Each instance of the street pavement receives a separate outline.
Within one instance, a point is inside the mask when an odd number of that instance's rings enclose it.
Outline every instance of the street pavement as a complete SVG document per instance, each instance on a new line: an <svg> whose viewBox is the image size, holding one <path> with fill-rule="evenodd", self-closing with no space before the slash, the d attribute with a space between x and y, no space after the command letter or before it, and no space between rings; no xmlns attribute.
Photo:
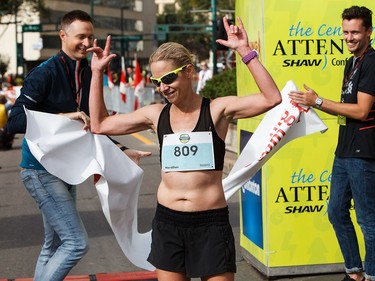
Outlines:
<svg viewBox="0 0 375 281"><path fill-rule="evenodd" d="M12 151L0 151L0 279L30 278L33 274L35 264L43 239L43 230L41 216L34 202L25 190L20 179L18 166L21 156L21 148L22 135L17 135ZM103 215L98 197L92 183L92 178L78 186L78 192L77 205L89 236L90 251L86 255L71 272L70 276L84 275L102 273L129 272L138 272L143 270L132 265L121 251L108 224ZM155 134L149 131L129 136L114 137L129 147L146 151L151 151L153 155L142 160L140 165L145 172L138 203L139 207L138 218L140 232L145 232L150 229L156 203L156 192L160 177L160 170L157 139ZM301 281L333 281L343 279L343 274L333 274L294 276L292 272L287 276L268 278L259 272L243 258L239 241L240 234L239 211L239 203L238 196L234 195L229 201L230 218L236 241L236 247L237 273L235 277L236 281L288 280ZM227 151L226 156L226 170L230 169L236 158L235 153Z"/></svg>

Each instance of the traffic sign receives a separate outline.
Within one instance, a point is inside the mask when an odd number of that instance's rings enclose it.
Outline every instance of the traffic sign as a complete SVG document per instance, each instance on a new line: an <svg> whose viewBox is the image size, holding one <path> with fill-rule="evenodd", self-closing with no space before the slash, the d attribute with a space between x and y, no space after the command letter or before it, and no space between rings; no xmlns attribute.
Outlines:
<svg viewBox="0 0 375 281"><path fill-rule="evenodd" d="M119 40L123 39L125 41L141 41L142 39L142 35L125 35L121 36L121 35L119 36L112 36L112 40Z"/></svg>
<svg viewBox="0 0 375 281"><path fill-rule="evenodd" d="M164 33L177 33L181 34L186 33L190 34L205 33L212 32L212 27L211 25L201 24L158 24L154 26L154 32L158 35Z"/></svg>
<svg viewBox="0 0 375 281"><path fill-rule="evenodd" d="M40 24L30 24L28 25L22 25L22 32L41 32L42 30L42 25Z"/></svg>

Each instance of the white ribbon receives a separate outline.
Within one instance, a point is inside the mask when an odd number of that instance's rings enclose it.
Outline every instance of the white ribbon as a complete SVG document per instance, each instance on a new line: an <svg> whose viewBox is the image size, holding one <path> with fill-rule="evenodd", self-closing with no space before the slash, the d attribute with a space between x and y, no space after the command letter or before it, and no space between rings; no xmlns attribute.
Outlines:
<svg viewBox="0 0 375 281"><path fill-rule="evenodd" d="M96 173L102 176L95 186L101 203L103 212L124 254L134 265L147 270L156 269L146 260L150 251L151 241L151 231L144 233L139 233L137 229L138 225L137 213L139 192L143 176L143 170L132 161L113 143L104 135L94 135L87 131L82 130L82 123L60 115L26 110L27 120L27 130L25 136L31 151L36 158L46 169L50 173L70 184L76 185L81 183Z"/></svg>
<svg viewBox="0 0 375 281"><path fill-rule="evenodd" d="M282 103L267 112L241 153L227 177L223 180L223 184L226 198L229 199L245 183L254 176L264 163L286 143L296 138L318 132L325 132L327 127L312 108L299 106L291 101L287 94L298 89L292 81L288 81L286 85L281 92L282 99Z"/></svg>

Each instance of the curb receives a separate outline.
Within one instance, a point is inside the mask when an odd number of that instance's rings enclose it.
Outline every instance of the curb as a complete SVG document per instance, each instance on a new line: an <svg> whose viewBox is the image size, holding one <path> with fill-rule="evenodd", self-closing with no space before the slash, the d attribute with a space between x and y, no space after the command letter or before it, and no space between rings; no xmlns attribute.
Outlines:
<svg viewBox="0 0 375 281"><path fill-rule="evenodd" d="M136 281L140 280L147 281L157 281L156 271L149 272L148 270L143 272L137 272L115 273L103 273L88 275L67 276L63 281ZM33 281L33 278L18 278L16 279L0 279L0 281Z"/></svg>

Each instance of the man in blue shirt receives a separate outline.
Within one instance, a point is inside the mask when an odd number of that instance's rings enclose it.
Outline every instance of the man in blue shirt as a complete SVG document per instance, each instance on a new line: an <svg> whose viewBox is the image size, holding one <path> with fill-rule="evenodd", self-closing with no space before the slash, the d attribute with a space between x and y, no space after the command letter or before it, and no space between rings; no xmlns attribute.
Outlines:
<svg viewBox="0 0 375 281"><path fill-rule="evenodd" d="M93 45L94 35L94 29L92 19L87 13L79 10L66 13L62 19L59 35L62 43L62 49L55 55L31 71L25 79L21 93L12 110L8 121L7 128L11 133L25 133L26 127L26 116L23 108L55 114L62 114L71 119L83 120L83 129L90 129L90 124L88 103L90 88L91 72L87 58L89 52L85 51ZM35 200L43 216L45 235L44 244L37 262L34 277L34 281L61 281L86 253L88 249L88 240L86 231L76 208L76 187L68 184L60 179L47 172L32 154L24 138L22 146L21 176L27 190ZM129 150L124 151L137 163L141 157L149 155L151 153ZM127 149L114 140L122 150Z"/></svg>

